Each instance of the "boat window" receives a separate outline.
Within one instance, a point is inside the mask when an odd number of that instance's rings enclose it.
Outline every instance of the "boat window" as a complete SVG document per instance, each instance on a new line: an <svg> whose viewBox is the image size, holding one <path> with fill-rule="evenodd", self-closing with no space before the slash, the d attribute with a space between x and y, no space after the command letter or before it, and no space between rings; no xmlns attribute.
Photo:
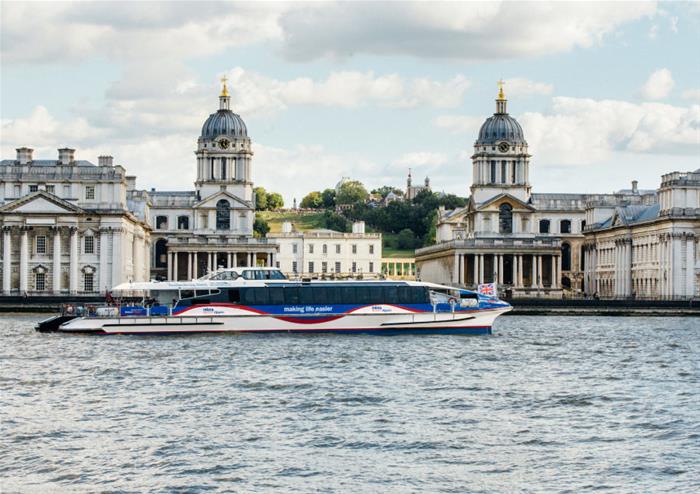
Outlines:
<svg viewBox="0 0 700 494"><path fill-rule="evenodd" d="M264 270L255 270L255 279L258 280L262 280L266 279L266 274Z"/></svg>
<svg viewBox="0 0 700 494"><path fill-rule="evenodd" d="M356 289L356 303L361 304L368 304L373 302L370 292L369 287L363 286L357 286Z"/></svg>
<svg viewBox="0 0 700 494"><path fill-rule="evenodd" d="M210 279L216 280L231 281L238 279L238 275L236 272L230 271L225 271L227 272L222 272L217 274Z"/></svg>
<svg viewBox="0 0 700 494"><path fill-rule="evenodd" d="M242 275L245 280L251 280L255 279L255 276L254 271L250 270L245 270Z"/></svg>
<svg viewBox="0 0 700 494"><path fill-rule="evenodd" d="M180 293L180 299L192 298L196 295L193 294L195 293L194 290L181 290Z"/></svg>
<svg viewBox="0 0 700 494"><path fill-rule="evenodd" d="M300 290L300 304L315 304L313 296L315 289L311 287L302 287Z"/></svg>
<svg viewBox="0 0 700 494"><path fill-rule="evenodd" d="M196 289L194 297L199 297L208 296L210 292L208 291L210 290L197 290Z"/></svg>
<svg viewBox="0 0 700 494"><path fill-rule="evenodd" d="M283 280L287 279L285 275L282 272L278 271L269 271L269 279L279 280Z"/></svg>
<svg viewBox="0 0 700 494"><path fill-rule="evenodd" d="M329 304L339 304L348 303L343 301L342 292L342 287L330 287L325 290Z"/></svg>
<svg viewBox="0 0 700 494"><path fill-rule="evenodd" d="M299 287L286 287L282 290L284 290L284 299L286 305L290 305L299 304Z"/></svg>
<svg viewBox="0 0 700 494"><path fill-rule="evenodd" d="M355 287L351 286L343 286L342 289L342 295L343 303L348 304L354 304L356 300L356 291Z"/></svg>
<svg viewBox="0 0 700 494"><path fill-rule="evenodd" d="M390 287L385 287L384 291L384 295L385 303L390 304L395 304L399 303L398 300L398 288L394 286L388 286Z"/></svg>
<svg viewBox="0 0 700 494"><path fill-rule="evenodd" d="M254 303L256 305L269 305L270 300L269 299L269 293L267 288L252 288Z"/></svg>
<svg viewBox="0 0 700 494"><path fill-rule="evenodd" d="M284 288L280 287L274 287L270 288L269 287L270 304L275 305L282 305L285 303L284 294Z"/></svg>
<svg viewBox="0 0 700 494"><path fill-rule="evenodd" d="M231 303L239 303L240 301L240 290L237 288L233 289L231 289L227 290L228 294L228 302Z"/></svg>

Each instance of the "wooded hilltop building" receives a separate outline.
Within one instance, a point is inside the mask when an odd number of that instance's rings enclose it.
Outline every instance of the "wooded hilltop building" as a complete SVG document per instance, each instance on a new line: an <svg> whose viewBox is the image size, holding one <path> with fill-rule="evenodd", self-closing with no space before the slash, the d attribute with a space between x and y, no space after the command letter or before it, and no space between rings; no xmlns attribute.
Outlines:
<svg viewBox="0 0 700 494"><path fill-rule="evenodd" d="M530 156L521 125L508 114L502 85L496 103L496 113L484 122L474 145L471 193L466 207L438 213L436 244L415 251L418 276L422 280L476 288L477 284L497 282L502 292L515 297L538 297L561 298L564 294L615 297L686 298L698 295L698 236L700 232L700 201L698 172L664 174L660 190L638 190L636 180L631 188L610 194L581 194L533 193L529 178Z"/></svg>

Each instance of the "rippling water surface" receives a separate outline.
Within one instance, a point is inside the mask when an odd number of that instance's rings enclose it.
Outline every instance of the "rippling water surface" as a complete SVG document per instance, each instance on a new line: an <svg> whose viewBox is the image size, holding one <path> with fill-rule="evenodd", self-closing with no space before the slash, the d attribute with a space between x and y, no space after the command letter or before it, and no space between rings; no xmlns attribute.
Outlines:
<svg viewBox="0 0 700 494"><path fill-rule="evenodd" d="M492 337L430 336L382 337L373 336L221 335L178 337L88 336L37 334L31 328L39 316L0 316L0 492L66 491L165 492L235 491L240 492L516 492L609 490L615 492L699 492L700 488L700 320L691 318L501 317Z"/></svg>

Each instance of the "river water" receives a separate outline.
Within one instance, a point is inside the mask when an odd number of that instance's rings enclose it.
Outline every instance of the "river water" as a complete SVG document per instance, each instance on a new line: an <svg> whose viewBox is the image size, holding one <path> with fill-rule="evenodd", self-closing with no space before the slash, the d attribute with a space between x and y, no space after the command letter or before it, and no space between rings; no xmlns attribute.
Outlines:
<svg viewBox="0 0 700 494"><path fill-rule="evenodd" d="M651 318L501 317L491 337L429 336L383 337L374 336L224 335L173 337L98 336L38 334L31 328L39 316L0 316L0 492L580 492L598 490L617 492L700 492L700 320L696 318Z"/></svg>

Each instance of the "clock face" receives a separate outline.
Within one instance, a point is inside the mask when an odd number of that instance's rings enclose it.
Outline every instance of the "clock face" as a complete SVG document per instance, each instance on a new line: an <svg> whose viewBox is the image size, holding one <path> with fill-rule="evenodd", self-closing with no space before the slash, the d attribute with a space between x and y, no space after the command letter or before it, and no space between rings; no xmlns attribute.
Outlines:
<svg viewBox="0 0 700 494"><path fill-rule="evenodd" d="M504 142L503 142L498 145L499 151L506 153L509 149L509 147L508 143Z"/></svg>
<svg viewBox="0 0 700 494"><path fill-rule="evenodd" d="M227 139L223 139L219 141L219 144L222 149L228 149L230 143Z"/></svg>

